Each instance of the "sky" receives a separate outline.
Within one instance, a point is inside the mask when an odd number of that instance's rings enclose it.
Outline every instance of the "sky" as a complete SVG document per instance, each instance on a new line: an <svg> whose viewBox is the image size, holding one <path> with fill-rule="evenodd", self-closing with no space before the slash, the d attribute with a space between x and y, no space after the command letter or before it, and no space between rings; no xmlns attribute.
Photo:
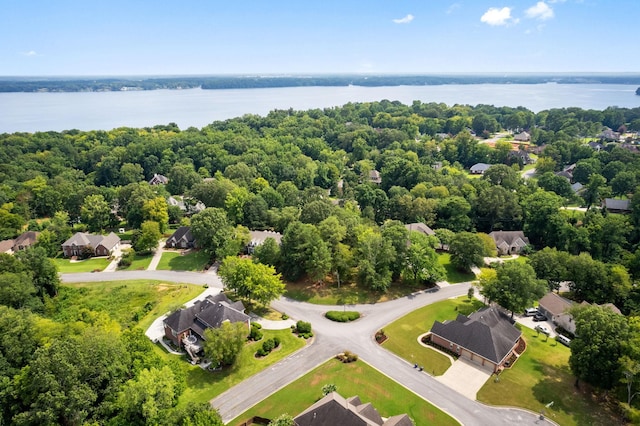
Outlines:
<svg viewBox="0 0 640 426"><path fill-rule="evenodd" d="M640 72L640 34L638 27L640 0L339 0L188 0L183 2L164 0L0 0L0 76L95 76L261 74L403 74L553 72Z"/></svg>

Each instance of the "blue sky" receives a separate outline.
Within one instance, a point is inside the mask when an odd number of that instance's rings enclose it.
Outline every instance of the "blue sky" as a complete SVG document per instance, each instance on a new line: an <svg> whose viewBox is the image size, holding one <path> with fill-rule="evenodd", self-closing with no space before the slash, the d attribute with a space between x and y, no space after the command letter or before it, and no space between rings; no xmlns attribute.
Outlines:
<svg viewBox="0 0 640 426"><path fill-rule="evenodd" d="M130 75L344 73L622 72L640 72L638 19L640 12L640 0L370 0L366 1L332 0L261 0L241 1L194 0L181 2L162 0L97 1L89 0L0 0L0 75L31 76L64 75Z"/></svg>

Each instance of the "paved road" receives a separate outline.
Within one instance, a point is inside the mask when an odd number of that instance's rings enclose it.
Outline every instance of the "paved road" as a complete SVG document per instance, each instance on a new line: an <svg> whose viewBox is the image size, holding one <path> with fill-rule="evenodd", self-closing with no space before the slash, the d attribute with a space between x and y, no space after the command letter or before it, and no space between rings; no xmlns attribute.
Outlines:
<svg viewBox="0 0 640 426"><path fill-rule="evenodd" d="M228 422L252 406L342 351L349 350L359 355L360 359L434 404L457 419L464 425L497 425L534 424L537 419L536 414L516 409L505 409L489 407L469 399L441 383L426 373L416 371L413 366L377 345L373 338L376 331L398 318L418 308L441 300L466 294L470 284L463 283L449 286L445 285L437 292L422 292L389 302L376 304L354 305L346 308L362 313L362 318L351 323L341 324L327 320L323 315L327 310L341 310L342 306L324 306L305 303L283 298L271 304L274 308L296 319L312 322L315 336L313 342L300 351L231 388L211 401L212 405L219 410L224 421ZM191 283L222 287L217 275L188 272L156 271L118 271L106 274L98 273L64 274L61 279L66 282L95 282L108 280L149 279Z"/></svg>

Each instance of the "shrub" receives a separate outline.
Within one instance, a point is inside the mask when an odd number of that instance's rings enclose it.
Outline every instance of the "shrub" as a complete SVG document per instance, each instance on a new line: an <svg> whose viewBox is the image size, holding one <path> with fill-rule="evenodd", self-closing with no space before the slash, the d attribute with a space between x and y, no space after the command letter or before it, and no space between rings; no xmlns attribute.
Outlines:
<svg viewBox="0 0 640 426"><path fill-rule="evenodd" d="M278 348L280 345L280 341L279 337L275 336L272 340L274 341L274 348Z"/></svg>
<svg viewBox="0 0 640 426"><path fill-rule="evenodd" d="M281 319L284 320L290 319L289 318L289 317L286 313L282 313Z"/></svg>
<svg viewBox="0 0 640 426"><path fill-rule="evenodd" d="M333 321L338 322L348 322L352 321L357 320L360 316L359 312L353 311L329 311L325 313L325 317Z"/></svg>
<svg viewBox="0 0 640 426"><path fill-rule="evenodd" d="M309 322L299 321L296 324L296 329L298 334L307 333L311 333L311 325Z"/></svg>
<svg viewBox="0 0 640 426"><path fill-rule="evenodd" d="M257 323L251 323L251 329L248 339L254 341L258 341L262 339L263 338L263 334L261 330L261 325Z"/></svg>
<svg viewBox="0 0 640 426"><path fill-rule="evenodd" d="M358 360L358 355L353 353L349 351L344 351L344 352L337 355L336 358L342 362L345 363L349 363L354 362Z"/></svg>
<svg viewBox="0 0 640 426"><path fill-rule="evenodd" d="M274 349L275 345L273 339L268 339L263 342L262 347L263 350L268 353L272 351Z"/></svg>

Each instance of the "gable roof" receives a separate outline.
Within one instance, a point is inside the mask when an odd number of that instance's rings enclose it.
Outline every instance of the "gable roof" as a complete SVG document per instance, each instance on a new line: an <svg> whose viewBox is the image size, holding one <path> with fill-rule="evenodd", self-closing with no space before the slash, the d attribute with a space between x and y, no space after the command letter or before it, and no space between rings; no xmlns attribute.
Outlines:
<svg viewBox="0 0 640 426"><path fill-rule="evenodd" d="M105 236L80 232L73 235L66 241L61 246L91 246L94 250L97 246L102 245L109 250L110 250L114 247L120 242L120 238L116 234L112 232L109 235Z"/></svg>
<svg viewBox="0 0 640 426"><path fill-rule="evenodd" d="M529 243L528 238L524 235L523 231L492 231L489 235L495 242L497 247L504 247L506 244L506 247L523 247Z"/></svg>
<svg viewBox="0 0 640 426"><path fill-rule="evenodd" d="M14 252L16 247L23 246L29 246L35 243L40 232L32 231L28 231L23 233L13 241Z"/></svg>
<svg viewBox="0 0 640 426"><path fill-rule="evenodd" d="M435 235L435 231L425 224L421 222L416 223L406 224L405 223L405 228L410 231L417 231L430 236Z"/></svg>
<svg viewBox="0 0 640 426"><path fill-rule="evenodd" d="M538 305L544 309L554 316L557 316L567 312L567 310L573 306L572 302L562 297L557 294L552 292L548 292L543 298L539 300Z"/></svg>
<svg viewBox="0 0 640 426"><path fill-rule="evenodd" d="M521 141L529 141L531 137L530 138L530 134L525 131L522 132L514 136L514 140Z"/></svg>
<svg viewBox="0 0 640 426"><path fill-rule="evenodd" d="M196 240L195 239L192 234L189 226L181 226L169 237L167 241L176 241L176 242L183 239L188 242L192 242Z"/></svg>
<svg viewBox="0 0 640 426"><path fill-rule="evenodd" d="M250 245L255 247L260 245L264 243L267 238L273 238L279 245L281 242L282 234L278 232L272 231L262 230L264 231L250 231L250 236L251 240L249 244Z"/></svg>
<svg viewBox="0 0 640 426"><path fill-rule="evenodd" d="M631 211L631 207L630 200L626 199L618 199L606 198L604 203L606 208L609 210Z"/></svg>
<svg viewBox="0 0 640 426"><path fill-rule="evenodd" d="M430 332L485 358L498 364L507 356L521 335L520 331L514 327L512 321L504 314L493 307L486 307L468 316L460 315L454 320L450 320L443 322L435 321Z"/></svg>
<svg viewBox="0 0 640 426"><path fill-rule="evenodd" d="M14 245L14 240L10 239L8 240L6 240L0 241L0 253L6 253L10 251Z"/></svg>
<svg viewBox="0 0 640 426"><path fill-rule="evenodd" d="M297 426L409 426L413 426L413 423L406 414L392 417L385 422L376 409L369 403L362 404L359 397L355 396L348 399L344 398L336 392L332 392L324 397L295 417L294 421Z"/></svg>
<svg viewBox="0 0 640 426"><path fill-rule="evenodd" d="M177 333L181 333L190 329L204 339L204 331L208 328L218 328L224 321L237 322L246 322L251 318L243 312L244 308L242 302L231 302L224 293L220 293L214 296L208 296L203 300L195 302L191 307L179 310L174 312L165 318L164 323Z"/></svg>
<svg viewBox="0 0 640 426"><path fill-rule="evenodd" d="M158 184L167 184L169 180L168 179L166 176L159 174L154 174L154 176L150 179L148 183L151 185Z"/></svg>
<svg viewBox="0 0 640 426"><path fill-rule="evenodd" d="M369 173L369 180L374 183L381 183L381 176L379 171L375 170L371 170Z"/></svg>

